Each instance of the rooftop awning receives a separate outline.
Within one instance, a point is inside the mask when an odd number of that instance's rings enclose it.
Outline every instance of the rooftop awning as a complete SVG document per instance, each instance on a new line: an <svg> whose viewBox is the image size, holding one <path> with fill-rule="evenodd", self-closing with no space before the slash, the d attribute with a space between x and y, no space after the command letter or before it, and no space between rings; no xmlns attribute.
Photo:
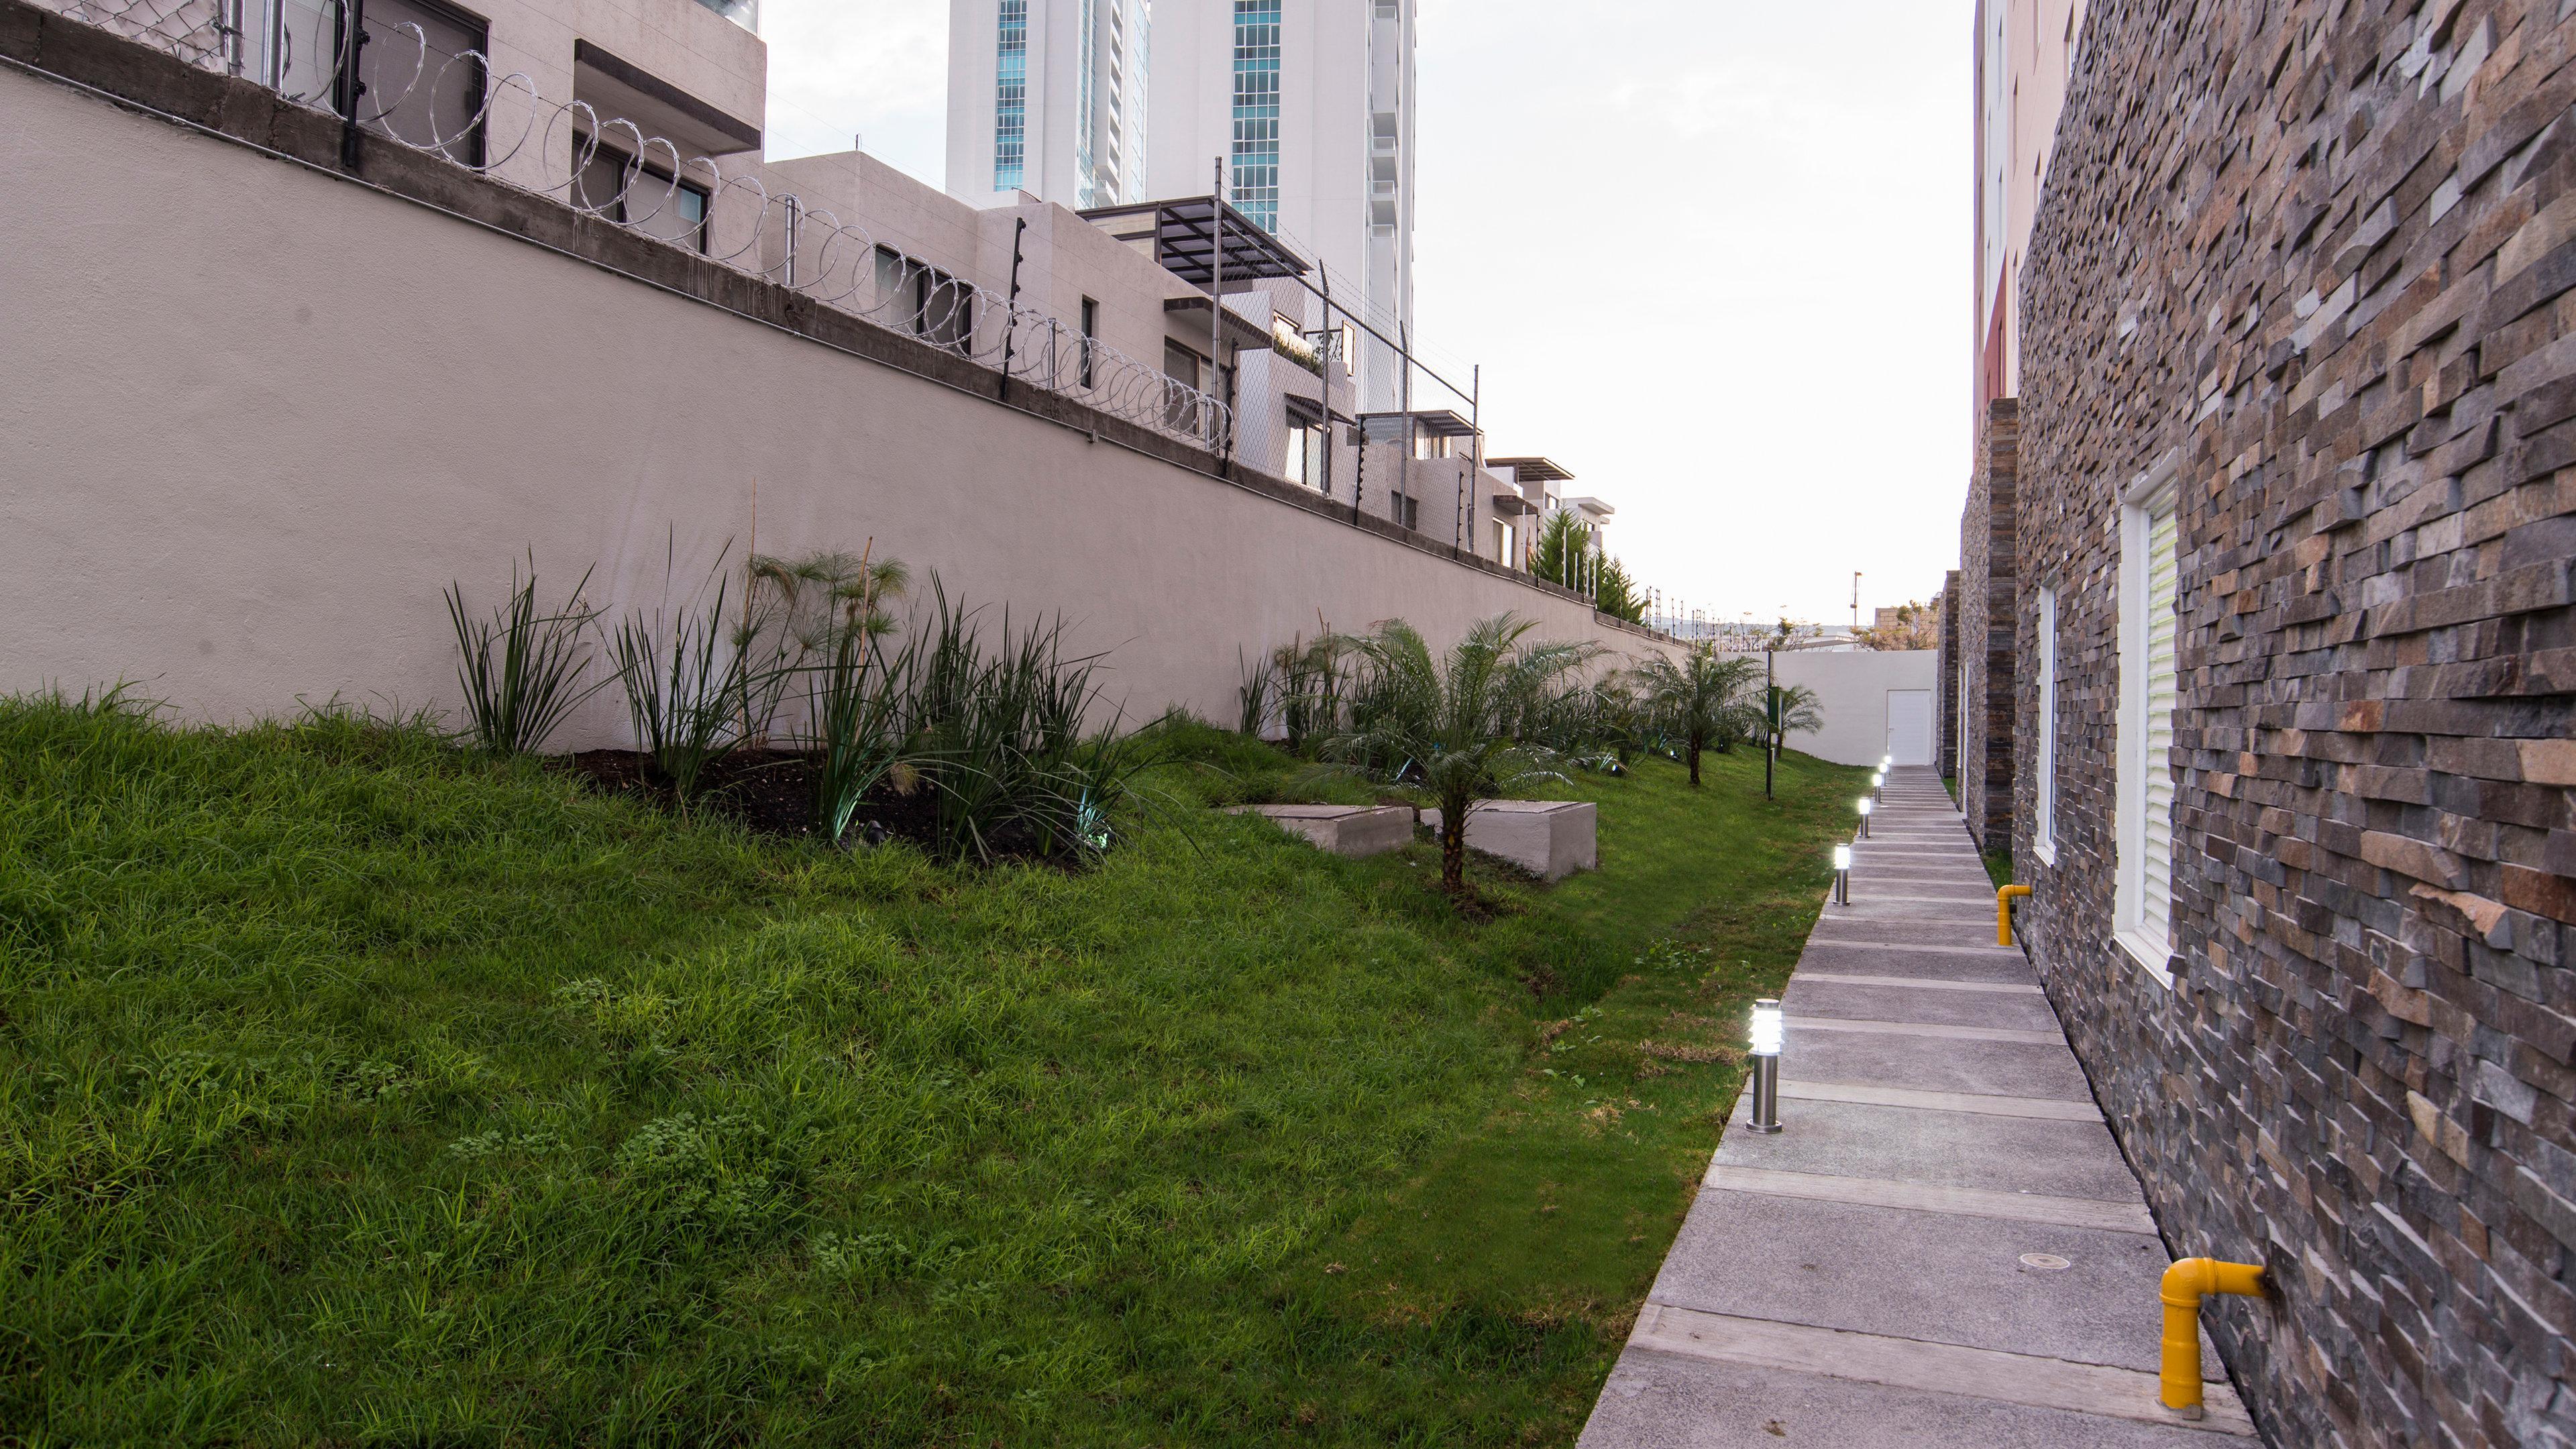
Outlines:
<svg viewBox="0 0 2576 1449"><path fill-rule="evenodd" d="M1492 502L1495 513L1502 516L1518 516L1540 513L1540 508L1518 493L1512 492L1500 492L1492 495Z"/></svg>
<svg viewBox="0 0 2576 1449"><path fill-rule="evenodd" d="M1476 436L1477 430L1472 422L1450 410L1424 410L1411 413L1376 413L1363 415L1361 421L1370 427L1373 437L1402 438L1409 418L1412 432L1418 436L1459 438Z"/></svg>
<svg viewBox="0 0 2576 1449"><path fill-rule="evenodd" d="M1552 482L1572 480L1573 474L1546 458L1531 456L1489 458L1486 463L1489 468L1513 470L1515 479L1520 482Z"/></svg>
<svg viewBox="0 0 2576 1449"><path fill-rule="evenodd" d="M1222 204L1224 238L1223 281L1228 285L1303 276L1311 265L1232 206L1209 196L1082 210L1079 215L1123 241L1151 245L1154 260L1189 284L1205 289L1214 281L1215 218Z"/></svg>

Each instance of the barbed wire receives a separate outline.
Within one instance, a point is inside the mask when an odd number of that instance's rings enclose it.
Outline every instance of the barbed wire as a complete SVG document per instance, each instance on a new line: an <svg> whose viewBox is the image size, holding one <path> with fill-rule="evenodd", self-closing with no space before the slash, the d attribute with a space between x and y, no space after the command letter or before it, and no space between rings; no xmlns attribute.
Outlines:
<svg viewBox="0 0 2576 1449"><path fill-rule="evenodd" d="M756 171L727 172L718 162L581 101L552 102L523 71L500 73L482 50L441 51L416 22L369 26L366 41L379 59L354 119L370 133L535 194L556 198L577 212L698 255L1003 372L1007 380L1044 389L1168 436L1223 453L1233 442L1236 414L1224 401L1042 311L880 242L866 226L785 192L773 195ZM196 68L240 75L251 38L242 20L246 0L64 0L64 16L148 44ZM275 93L290 103L335 114L352 48L334 16L308 8L313 48L327 53L317 84L298 71L293 51L298 26L275 25L280 54L267 60ZM515 164L534 144L536 158L568 154L572 164L560 178L532 182ZM435 99L464 79L482 81L471 115L443 114ZM426 134L407 134L400 117L413 118ZM426 81L428 105L407 111Z"/></svg>

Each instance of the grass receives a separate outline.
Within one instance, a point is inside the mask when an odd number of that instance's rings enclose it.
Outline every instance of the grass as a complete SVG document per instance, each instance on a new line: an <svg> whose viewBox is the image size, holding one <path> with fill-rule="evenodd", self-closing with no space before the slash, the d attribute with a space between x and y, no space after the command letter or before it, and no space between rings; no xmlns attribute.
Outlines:
<svg viewBox="0 0 2576 1449"><path fill-rule="evenodd" d="M656 814L534 765L460 755L421 733L339 717L236 733L167 730L111 711L0 701L0 1426L0 1441L51 1444L1502 1444L1571 1442L1685 1208L1737 1081L1743 1003L1784 978L1824 885L1823 856L1856 773L1790 756L1776 806L1761 800L1758 755L1713 756L1702 793L1662 761L1568 790L1600 802L1605 870L1545 891L1478 864L1486 918L1462 921L1437 893L1430 846L1360 863L1325 858L1257 821L1196 810L1200 798L1346 789L1215 731L1175 731L1180 751L1225 767L1166 771L1172 801L1093 872L945 867L902 845L844 855Z"/></svg>

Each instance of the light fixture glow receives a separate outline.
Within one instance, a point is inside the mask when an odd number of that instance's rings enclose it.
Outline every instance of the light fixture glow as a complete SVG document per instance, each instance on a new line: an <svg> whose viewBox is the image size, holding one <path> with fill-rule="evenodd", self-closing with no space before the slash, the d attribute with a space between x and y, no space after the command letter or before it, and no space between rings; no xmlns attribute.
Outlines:
<svg viewBox="0 0 2576 1449"><path fill-rule="evenodd" d="M1783 1014L1779 1002L1773 998L1756 1001L1752 1010L1749 1051L1754 1056L1776 1057L1781 1054L1784 1036Z"/></svg>
<svg viewBox="0 0 2576 1449"><path fill-rule="evenodd" d="M1871 799L1864 797L1858 801L1858 811L1862 816L1867 817L1872 813L1874 803Z"/></svg>
<svg viewBox="0 0 2576 1449"><path fill-rule="evenodd" d="M1836 871L1849 871L1853 865L1853 848L1847 844L1838 844L1833 847L1833 866Z"/></svg>

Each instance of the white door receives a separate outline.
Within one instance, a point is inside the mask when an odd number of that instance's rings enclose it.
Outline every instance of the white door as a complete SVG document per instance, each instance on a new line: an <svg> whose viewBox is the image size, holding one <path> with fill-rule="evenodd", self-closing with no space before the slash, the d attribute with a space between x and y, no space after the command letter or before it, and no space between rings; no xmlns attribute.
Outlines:
<svg viewBox="0 0 2576 1449"><path fill-rule="evenodd" d="M1897 765L1928 765L1932 763L1932 692L1927 690L1887 692L1887 752Z"/></svg>

